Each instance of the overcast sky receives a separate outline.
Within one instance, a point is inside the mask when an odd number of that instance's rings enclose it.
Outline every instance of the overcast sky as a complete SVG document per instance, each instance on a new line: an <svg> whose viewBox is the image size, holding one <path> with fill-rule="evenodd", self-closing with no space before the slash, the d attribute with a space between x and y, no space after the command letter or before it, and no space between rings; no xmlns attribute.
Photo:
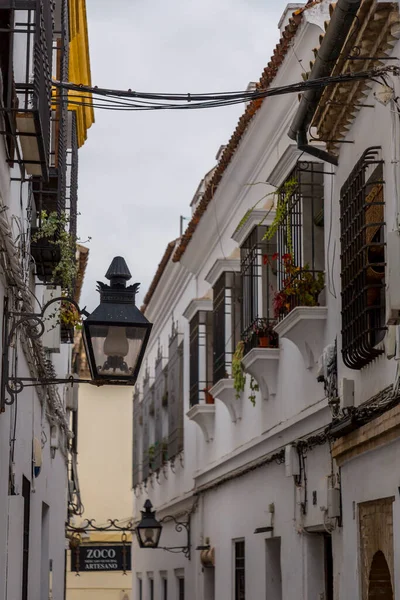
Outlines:
<svg viewBox="0 0 400 600"><path fill-rule="evenodd" d="M133 276L133 282L142 282L138 300L139 305L147 290L168 243L179 236L179 215L190 216L190 202L202 177L215 163L215 156L220 146L228 141L244 108L240 105L199 111L117 112L96 110L96 121L88 133L88 140L80 151L79 182L80 237L83 242L91 235L89 261L81 302L93 309L98 302L98 295L94 291L96 280L102 280L112 258L118 254L125 258ZM111 0L87 0L92 78L93 86L156 92L207 92L243 90L250 81L257 81L270 59L273 49L279 38L277 24L287 2L283 0Z"/></svg>

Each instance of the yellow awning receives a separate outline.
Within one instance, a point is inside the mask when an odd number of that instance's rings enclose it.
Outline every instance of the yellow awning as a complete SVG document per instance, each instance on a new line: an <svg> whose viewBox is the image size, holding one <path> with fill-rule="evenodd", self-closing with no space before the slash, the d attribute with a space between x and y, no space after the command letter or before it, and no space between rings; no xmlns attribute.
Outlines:
<svg viewBox="0 0 400 600"><path fill-rule="evenodd" d="M86 5L86 0L69 0L70 45L69 50L69 82L87 86L91 86L91 76L88 31ZM69 91L69 98L76 103L81 103L81 105L73 104L69 104L69 109L76 111L77 125L78 147L82 146L87 138L87 131L94 122L94 109L90 106L86 106L83 104L92 102L92 95L88 93Z"/></svg>

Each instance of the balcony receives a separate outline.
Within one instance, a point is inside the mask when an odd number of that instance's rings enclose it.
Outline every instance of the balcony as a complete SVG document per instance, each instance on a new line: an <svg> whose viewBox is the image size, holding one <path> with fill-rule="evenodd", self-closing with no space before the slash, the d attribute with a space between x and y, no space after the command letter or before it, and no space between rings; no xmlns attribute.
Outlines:
<svg viewBox="0 0 400 600"><path fill-rule="evenodd" d="M50 147L52 52L53 26L53 3L49 0L0 0L0 21L7 24L0 33L2 46L12 58L14 68L8 69L1 63L4 87L4 103L6 119L6 130L13 139L19 137L21 149L18 153L17 162L23 165L28 175L40 176L47 180L48 176Z"/></svg>
<svg viewBox="0 0 400 600"><path fill-rule="evenodd" d="M275 329L281 339L288 339L294 343L302 355L306 369L312 369L322 353L325 343L324 334L328 311L327 307L321 306L297 306L292 310L276 325Z"/></svg>
<svg viewBox="0 0 400 600"><path fill-rule="evenodd" d="M327 308L319 305L319 301L323 299L324 283L324 275L322 271L311 271L307 266L302 268L296 267L293 263L291 255L283 255L283 269L282 288L274 294L274 309L278 322L274 329L279 336L290 340L296 345L303 357L306 368L311 369L319 359L324 346L324 332L327 315Z"/></svg>

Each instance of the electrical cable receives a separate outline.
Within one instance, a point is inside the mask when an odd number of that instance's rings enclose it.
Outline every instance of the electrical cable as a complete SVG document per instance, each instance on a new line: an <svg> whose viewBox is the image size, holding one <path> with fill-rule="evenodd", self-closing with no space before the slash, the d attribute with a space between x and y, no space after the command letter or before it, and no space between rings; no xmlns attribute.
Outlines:
<svg viewBox="0 0 400 600"><path fill-rule="evenodd" d="M382 78L389 72L399 74L399 67L388 66L356 73L346 73L339 75L304 81L284 86L273 87L265 89L259 88L253 91L243 91L193 94L165 93L153 93L86 86L72 83L68 83L52 80L52 85L57 89L66 90L70 92L64 100L57 96L52 105L56 106L66 102L70 105L76 105L106 110L121 111L164 110L189 110L221 107L260 100L269 97L292 93L300 92L311 89L319 89L333 84L361 80L371 80L376 81L378 77Z"/></svg>

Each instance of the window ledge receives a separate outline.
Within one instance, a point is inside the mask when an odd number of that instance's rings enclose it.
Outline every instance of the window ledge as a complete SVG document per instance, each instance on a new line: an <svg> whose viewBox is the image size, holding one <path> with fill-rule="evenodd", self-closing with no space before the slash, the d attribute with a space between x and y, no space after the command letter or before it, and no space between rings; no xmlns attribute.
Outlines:
<svg viewBox="0 0 400 600"><path fill-rule="evenodd" d="M189 411L186 413L188 418L193 421L199 426L203 433L206 442L211 442L214 438L215 416L215 405L211 404L198 404L191 407Z"/></svg>
<svg viewBox="0 0 400 600"><path fill-rule="evenodd" d="M307 369L311 369L319 359L324 347L324 332L327 318L328 308L319 306L311 307L300 306L295 308L279 323L274 328L280 338L288 339L296 345L303 357Z"/></svg>
<svg viewBox="0 0 400 600"><path fill-rule="evenodd" d="M221 401L226 407L233 423L235 423L242 418L242 402L241 398L237 399L236 396L236 392L234 388L234 382L232 378L223 378L214 385L210 390L210 394L215 398Z"/></svg>
<svg viewBox="0 0 400 600"><path fill-rule="evenodd" d="M242 360L243 369L252 376L257 381L263 400L269 400L276 396L280 350L277 348L253 348Z"/></svg>

